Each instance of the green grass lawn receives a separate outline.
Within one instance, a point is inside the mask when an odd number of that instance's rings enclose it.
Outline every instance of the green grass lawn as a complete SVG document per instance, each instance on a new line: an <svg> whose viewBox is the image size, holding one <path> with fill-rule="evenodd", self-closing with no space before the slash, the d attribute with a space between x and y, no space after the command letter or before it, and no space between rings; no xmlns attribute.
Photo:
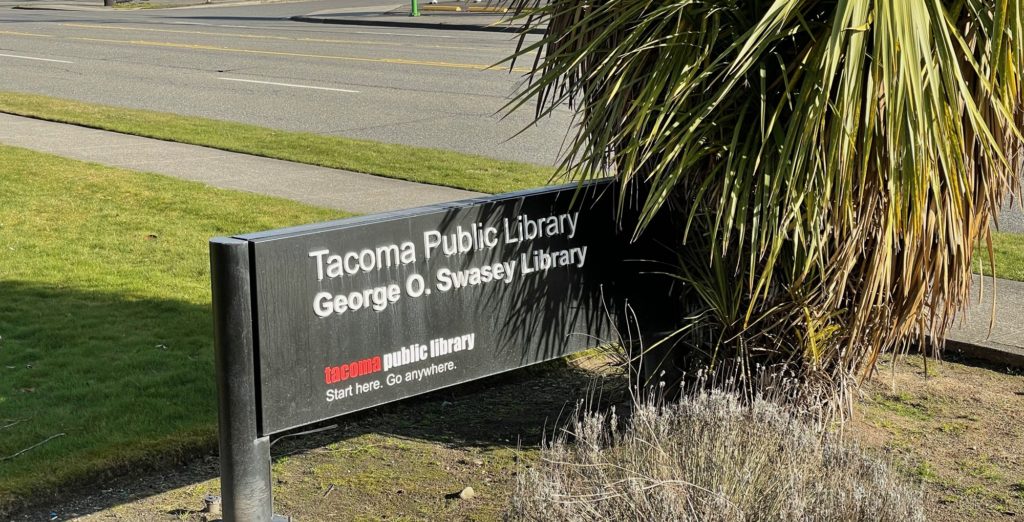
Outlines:
<svg viewBox="0 0 1024 522"><path fill-rule="evenodd" d="M118 473L136 465L167 463L215 446L216 413L207 240L212 237L338 218L344 214L268 197L209 188L200 184L84 163L0 145L0 460L0 516L19 499L58 494L57 488ZM62 436L13 458L5 458L61 432Z"/></svg>
<svg viewBox="0 0 1024 522"><path fill-rule="evenodd" d="M995 274L998 278L1019 281L1024 281L1024 235L1000 232L993 232L993 249L995 264ZM987 252L985 248L979 248L976 255L980 269L975 271L987 275L991 275L991 269L988 264Z"/></svg>
<svg viewBox="0 0 1024 522"><path fill-rule="evenodd" d="M555 169L509 161L504 161L447 151L296 132L288 132L239 123L141 110L127 109L13 92L0 92L0 112L25 116L158 139L198 145L230 151L388 177L488 193L497 193L537 187L549 184Z"/></svg>
<svg viewBox="0 0 1024 522"><path fill-rule="evenodd" d="M176 179L99 166L0 145L0 515L21 500L56 495L70 484L80 484L139 466L171 463L215 446L216 410L213 373L207 242L209 238L343 217L340 213L273 198L216 189ZM1010 234L996 234L998 276L1024 280L1024 237ZM55 435L60 436L14 457L7 458Z"/></svg>

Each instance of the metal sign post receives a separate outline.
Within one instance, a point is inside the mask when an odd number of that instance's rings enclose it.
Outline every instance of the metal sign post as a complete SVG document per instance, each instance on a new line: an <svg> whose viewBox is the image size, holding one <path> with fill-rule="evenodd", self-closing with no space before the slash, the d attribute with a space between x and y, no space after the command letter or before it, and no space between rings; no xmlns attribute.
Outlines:
<svg viewBox="0 0 1024 522"><path fill-rule="evenodd" d="M272 507L270 447L269 438L258 436L256 399L254 339L248 242L230 238L217 238L210 242L212 297L214 320L215 360L217 380L219 412L219 442L223 517L227 521L271 522L274 518Z"/></svg>

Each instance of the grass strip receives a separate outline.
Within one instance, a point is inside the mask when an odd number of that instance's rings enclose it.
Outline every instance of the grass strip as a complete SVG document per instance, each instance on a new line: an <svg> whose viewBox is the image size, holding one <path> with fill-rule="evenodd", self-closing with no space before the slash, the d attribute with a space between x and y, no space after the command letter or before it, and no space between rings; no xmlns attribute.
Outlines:
<svg viewBox="0 0 1024 522"><path fill-rule="evenodd" d="M163 140L197 145L229 151L393 178L487 193L497 193L537 187L549 184L555 169L447 151L298 132L281 131L246 124L137 109L128 109L24 93L0 92L0 112Z"/></svg>
<svg viewBox="0 0 1024 522"><path fill-rule="evenodd" d="M0 145L0 389L0 457L18 455L0 462L0 515L26 499L56 496L64 487L119 473L133 466L170 464L216 445L216 393L213 374L208 248L208 238L344 217L342 213L258 195L228 191L166 177L85 163ZM37 443L60 433L66 434L34 447Z"/></svg>
<svg viewBox="0 0 1024 522"><path fill-rule="evenodd" d="M995 273L997 278L1024 282L1024 235L1020 234L1001 232L992 232ZM992 275L988 260L987 248L983 245L977 248L975 258L979 261L975 262L977 273Z"/></svg>

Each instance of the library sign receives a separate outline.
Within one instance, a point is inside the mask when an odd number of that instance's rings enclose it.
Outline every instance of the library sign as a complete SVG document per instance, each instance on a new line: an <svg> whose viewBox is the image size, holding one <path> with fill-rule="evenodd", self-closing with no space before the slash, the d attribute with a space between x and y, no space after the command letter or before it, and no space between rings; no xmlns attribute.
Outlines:
<svg viewBox="0 0 1024 522"><path fill-rule="evenodd" d="M623 257L613 217L613 200L605 182L575 185L534 190L286 229L210 240L219 407L222 490L225 520L272 520L269 436L356 411L563 356L590 347L609 336L612 277Z"/></svg>

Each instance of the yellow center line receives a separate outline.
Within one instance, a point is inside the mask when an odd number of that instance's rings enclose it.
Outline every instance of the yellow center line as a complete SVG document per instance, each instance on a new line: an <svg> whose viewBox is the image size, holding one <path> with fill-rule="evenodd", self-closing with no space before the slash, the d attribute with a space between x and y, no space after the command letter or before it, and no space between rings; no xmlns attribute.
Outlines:
<svg viewBox="0 0 1024 522"><path fill-rule="evenodd" d="M357 40L311 38L300 38L270 35L258 35L235 33L223 33L204 31L181 30L131 27L124 26L75 23L60 23L61 26L77 28L96 29L105 29L125 31L162 33L239 38L261 40L290 41L312 43L347 44L375 46L389 46L394 47L456 50L479 51L501 51L501 49L436 45L424 45L393 42L384 42Z"/></svg>
<svg viewBox="0 0 1024 522"><path fill-rule="evenodd" d="M428 61L393 58L369 58L334 55L326 55L236 48L196 44L192 44L138 40L122 40L84 37L65 37L61 39L80 41L156 47L199 50L221 52L322 59L333 60L423 66L463 69L482 71L488 70L504 72L508 69L476 64L457 63L438 61ZM525 68L514 68L511 72L530 72Z"/></svg>

